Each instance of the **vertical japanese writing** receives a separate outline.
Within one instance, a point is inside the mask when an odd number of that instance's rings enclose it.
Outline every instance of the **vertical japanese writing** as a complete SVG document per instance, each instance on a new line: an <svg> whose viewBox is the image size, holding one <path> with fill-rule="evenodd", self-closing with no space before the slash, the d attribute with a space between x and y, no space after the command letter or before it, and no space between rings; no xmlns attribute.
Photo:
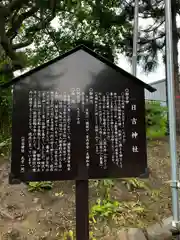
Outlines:
<svg viewBox="0 0 180 240"><path fill-rule="evenodd" d="M63 131L63 101L62 97L63 98L62 94L59 94L58 109L58 124L59 122L58 127L58 155L59 153L58 170L61 171L62 169L63 153L63 135L62 137Z"/></svg>
<svg viewBox="0 0 180 240"><path fill-rule="evenodd" d="M125 130L126 118L126 105L130 106L130 109L132 113L131 123L132 127L131 138L133 142L132 147L132 152L136 153L140 151L137 142L139 134L136 128L137 122L137 105L131 102L129 97L130 93L129 89L127 88L122 92L118 94L115 92L107 92L103 93L94 91L91 87L87 92L81 92L80 88L72 88L69 92L49 91L36 91L38 90L29 91L29 129L27 146L28 144L28 163L34 172L53 172L65 170L69 171L72 169L71 156L72 151L71 138L71 117L72 109L75 109L76 115L75 124L80 125L84 122L85 126L85 163L87 168L89 168L91 164L91 154L90 150L91 142L91 131L94 131L95 141L95 153L99 160L99 167L103 169L107 169L109 160L122 169L123 163L124 146L127 138ZM25 168L23 153L25 144L24 138L22 136L21 145L21 172L23 172ZM93 117L94 129L90 129L90 126L91 117ZM82 122L82 118L82 114L84 114L84 118ZM90 112L92 108L94 111Z"/></svg>
<svg viewBox="0 0 180 240"><path fill-rule="evenodd" d="M32 144L33 132L32 134L33 128L33 120L32 122L33 114L32 110L33 102L33 94L31 90L29 93L29 115L28 130L28 152L29 150L28 155L28 165L31 166L32 164L32 157L31 159L32 151Z"/></svg>
<svg viewBox="0 0 180 240"><path fill-rule="evenodd" d="M109 152L109 145L111 148L111 161L119 167L122 168L123 151L123 147L126 141L125 126L126 117L125 114L125 107L129 102L129 89L127 89L119 95L116 93L111 92L107 92L104 94L97 92L94 93L94 112L95 130L94 128L95 134L95 145L96 153L99 157L99 166L104 169L107 169L107 164Z"/></svg>
<svg viewBox="0 0 180 240"><path fill-rule="evenodd" d="M38 91L37 94L37 107L36 112L37 112L36 129L36 157L37 163L36 161L37 167L37 171L40 172L41 170L41 156L40 152L41 144L41 123L42 125L41 120L41 92Z"/></svg>
<svg viewBox="0 0 180 240"><path fill-rule="evenodd" d="M52 90L50 93L49 111L49 171L52 172L54 171L54 163L53 165L54 159L54 97L55 99L54 93Z"/></svg>
<svg viewBox="0 0 180 240"><path fill-rule="evenodd" d="M115 143L114 128L114 124L113 117L114 119L113 108L113 94L111 91L110 96L110 125L111 141L112 156L112 160L115 164L116 161L115 152Z"/></svg>
<svg viewBox="0 0 180 240"><path fill-rule="evenodd" d="M98 94L98 110L99 124L98 129L99 127L99 147L100 163L100 167L104 167L104 162L103 147L103 143L102 128L102 102L101 95L103 94L99 93Z"/></svg>
<svg viewBox="0 0 180 240"><path fill-rule="evenodd" d="M67 99L67 170L70 171L71 169L71 107L70 94Z"/></svg>
<svg viewBox="0 0 180 240"><path fill-rule="evenodd" d="M133 139L132 152L134 153L138 153L139 151L139 149L137 145L137 141L136 140L138 139L138 135L139 135L137 131L136 130L137 123L137 119L138 118L134 117L135 116L137 115L135 114L137 109L137 105L133 103L131 105L131 110L133 114L133 117L132 117L131 122L133 128L131 129L133 129L131 135L132 141Z"/></svg>
<svg viewBox="0 0 180 240"><path fill-rule="evenodd" d="M77 118L76 121L77 119L77 124L80 125L80 102L81 98L80 89L78 88L75 89L76 96L77 110Z"/></svg>
<svg viewBox="0 0 180 240"><path fill-rule="evenodd" d="M57 90L55 93L54 106L54 171L58 171L62 169L62 165L61 163L59 167L59 163L58 159L59 157L59 153L58 138L59 140L58 131L59 119L58 104L58 100L59 98Z"/></svg>
<svg viewBox="0 0 180 240"><path fill-rule="evenodd" d="M61 134L63 138L62 145L62 159L64 163L66 163L67 155L67 114L66 99L66 91L63 95L63 109L62 124L62 130L63 130Z"/></svg>
<svg viewBox="0 0 180 240"><path fill-rule="evenodd" d="M90 165L90 154L89 150L90 146L89 131L90 130L89 127L89 109L87 108L85 108L85 133L86 131L85 138L86 143L85 141L86 146L85 144L86 150L86 157L85 155L86 161L86 166L89 167Z"/></svg>
<svg viewBox="0 0 180 240"><path fill-rule="evenodd" d="M21 137L21 160L20 171L21 173L25 172L25 159L24 155L25 151L25 137Z"/></svg>
<svg viewBox="0 0 180 240"><path fill-rule="evenodd" d="M129 102L129 93L130 95L129 90L127 87L125 90L125 103L128 104Z"/></svg>
<svg viewBox="0 0 180 240"><path fill-rule="evenodd" d="M89 103L92 104L94 103L94 93L92 88L90 88L89 91Z"/></svg>
<svg viewBox="0 0 180 240"><path fill-rule="evenodd" d="M50 152L50 148L49 144L50 140L49 136L50 130L50 109L51 111L50 106L50 92L46 92L46 116L45 120L46 130L46 135L45 150L45 167L47 168L45 168L47 172L50 171L50 158L49 154Z"/></svg>
<svg viewBox="0 0 180 240"><path fill-rule="evenodd" d="M33 131L33 143L32 148L33 146L32 155L32 165L33 171L35 171L36 173L37 169L37 163L36 165L37 160L36 147L36 141L37 127L36 122L37 124L37 91L34 91L33 94L33 100L32 111L33 117L32 115Z"/></svg>
<svg viewBox="0 0 180 240"><path fill-rule="evenodd" d="M119 156L119 165L122 169L122 165L123 151L123 132L124 130L122 126L123 126L122 119L122 113L121 96L118 96L117 104L118 118L118 142L119 154L118 158Z"/></svg>
<svg viewBox="0 0 180 240"><path fill-rule="evenodd" d="M108 149L107 134L107 116L106 112L107 114L106 107L106 95L103 95L102 98L102 132L103 140L102 138L103 144L103 163L105 170L107 167L108 153Z"/></svg>
<svg viewBox="0 0 180 240"><path fill-rule="evenodd" d="M98 118L98 94L99 93L95 92L94 103L94 108L95 124L95 148L96 154L99 154L99 129L98 125L99 127Z"/></svg>
<svg viewBox="0 0 180 240"><path fill-rule="evenodd" d="M29 91L29 116L28 149L28 164L32 169L33 172L49 172L62 171L64 162L64 167L67 171L71 171L71 141L70 137L71 129L71 100L70 95L65 92L63 94L56 91ZM22 167L21 171L24 171L24 161L22 158ZM22 145L24 141L20 144Z"/></svg>

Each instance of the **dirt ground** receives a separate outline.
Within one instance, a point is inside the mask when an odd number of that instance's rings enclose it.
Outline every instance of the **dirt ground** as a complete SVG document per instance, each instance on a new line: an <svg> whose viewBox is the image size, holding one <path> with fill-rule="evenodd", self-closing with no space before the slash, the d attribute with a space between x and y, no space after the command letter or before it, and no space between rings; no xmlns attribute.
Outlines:
<svg viewBox="0 0 180 240"><path fill-rule="evenodd" d="M71 229L74 229L75 225L74 182L70 181L62 182L56 182L53 187L52 190L43 192L29 192L26 184L14 185L9 185L8 182L9 161L1 158L0 173L0 239L22 239L30 240L41 239L63 239L62 237L63 233ZM148 162L150 170L150 178L144 181L153 190L152 194L148 194L146 190L137 187L130 190L119 180L116 180L114 186L111 190L110 195L119 202L123 202L127 201L130 205L126 206L126 210L124 214L117 215L113 225L111 221L103 221L92 224L92 230L97 239L100 239L107 234L115 232L122 227L135 226L139 226L144 222L144 226L149 225L171 215L171 194L170 187L165 182L171 180L170 173L169 146L167 139L147 143L148 145ZM90 195L89 199L90 205L101 194L95 183L91 182L90 185ZM139 206L144 207L145 211L144 210L139 214L133 212L131 207L134 202ZM102 224L100 229L97 224ZM123 216L124 221L121 220Z"/></svg>

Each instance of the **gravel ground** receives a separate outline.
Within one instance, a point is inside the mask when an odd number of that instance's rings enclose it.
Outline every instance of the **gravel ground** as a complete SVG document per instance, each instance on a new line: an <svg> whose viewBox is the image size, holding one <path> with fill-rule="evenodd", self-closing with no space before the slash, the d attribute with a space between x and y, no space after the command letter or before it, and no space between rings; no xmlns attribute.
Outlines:
<svg viewBox="0 0 180 240"><path fill-rule="evenodd" d="M9 164L7 160L1 158L0 173L0 239L25 239L29 240L44 239L61 239L62 234L75 227L75 214L74 181L56 182L52 190L44 192L34 192L32 193L27 190L27 186L23 184L10 186L8 183L8 178ZM110 190L110 196L120 202L127 202L128 204L122 214L116 214L113 220L112 219L98 220L96 224L91 224L92 231L97 239L101 239L106 235L115 235L118 229L125 227L145 227L160 221L165 218L171 215L171 191L169 186L166 182L170 180L170 169L169 146L167 138L148 143L148 163L150 170L150 174L149 179L144 180L145 185L154 190L149 195L146 189L140 187L136 187L130 190L123 184L121 180L115 180L115 185ZM97 187L95 180L90 182L90 194L89 199L90 207L95 201L99 197L103 198L102 187ZM147 210L140 213L132 210L135 202L137 208L143 208Z"/></svg>

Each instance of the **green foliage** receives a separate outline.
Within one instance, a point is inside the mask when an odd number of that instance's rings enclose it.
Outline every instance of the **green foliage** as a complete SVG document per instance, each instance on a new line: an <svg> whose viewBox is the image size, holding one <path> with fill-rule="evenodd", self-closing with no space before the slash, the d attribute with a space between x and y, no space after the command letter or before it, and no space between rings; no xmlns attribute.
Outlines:
<svg viewBox="0 0 180 240"><path fill-rule="evenodd" d="M9 138L1 142L0 143L0 155L2 156L6 155L8 155L6 154L10 152L11 138Z"/></svg>
<svg viewBox="0 0 180 240"><path fill-rule="evenodd" d="M0 91L0 142L5 140L6 138L10 137L11 124L11 120L12 104L12 96L10 90L8 89L9 90Z"/></svg>
<svg viewBox="0 0 180 240"><path fill-rule="evenodd" d="M53 183L49 181L45 181L41 182L29 182L28 187L28 191L32 192L41 191L41 192L47 190L51 190L53 187Z"/></svg>
<svg viewBox="0 0 180 240"><path fill-rule="evenodd" d="M135 191L139 189L143 189L149 191L150 191L150 189L148 185L142 180L137 178L124 178L123 180L122 178L122 183L126 186L129 191Z"/></svg>
<svg viewBox="0 0 180 240"><path fill-rule="evenodd" d="M43 0L25 3L21 0L11 9L11 1L7 0L5 6L2 6L2 10L6 11L9 7L11 10L6 18L6 22L2 21L2 29L7 31L0 33L0 35L6 36L7 45L2 45L2 49L0 49L0 57L3 53L6 57L4 58L9 60L8 64L12 70L23 69L27 67L33 67L43 63L71 48L79 41L88 41L96 45L109 49L104 55L108 57L110 60L114 60L114 55L113 58L111 52L116 53L116 49L121 51L122 42L126 37L127 33L132 32L131 13L133 11L132 7L127 8L128 5L122 1L118 2L114 1L89 1L77 0L55 1L51 0L47 1L43 1ZM0 62L0 69L4 70L5 65L4 61L2 67ZM53 25L57 22L56 26Z"/></svg>
<svg viewBox="0 0 180 240"><path fill-rule="evenodd" d="M25 53L28 58L33 57L33 60L27 59L31 63L39 64L52 58L72 47L75 41L82 40L92 41L94 43L99 43L103 46L109 46L114 53L119 52L124 53L132 60L133 35L134 1L119 1L106 0L102 1L89 1L77 0L55 1L51 0L47 1L31 1L27 4L20 1L11 8L12 1L7 0L6 4L2 5L2 10L7 11L8 8L11 9L2 28L8 30L4 33L2 30L2 36L7 36L10 47L6 49L5 47L0 51L7 55L9 59L15 60L20 59L23 63L23 67L26 67L26 57L19 57L19 52ZM159 61L158 53L162 54L164 59L165 53L165 36L164 25L165 21L164 14L164 0L157 1L139 0L139 14L143 20L150 20L148 26L139 25L138 60L146 71L152 71L158 65ZM180 14L179 10L180 6L180 1L172 1L172 13L174 19ZM57 19L56 29L52 29L51 21ZM178 29L173 28L176 34L178 42L179 36ZM28 47L33 43L34 49ZM25 12L29 12L26 16ZM9 51L14 48L14 51ZM38 58L38 51L40 57Z"/></svg>
<svg viewBox="0 0 180 240"><path fill-rule="evenodd" d="M99 180L99 186L98 187L103 189L104 191L104 197L108 199L110 199L110 191L111 189L114 185L114 180L110 179L105 179L103 180Z"/></svg>
<svg viewBox="0 0 180 240"><path fill-rule="evenodd" d="M137 219L142 217L147 211L146 210L146 206L144 206L141 202L137 201L132 201L126 202L128 201L122 201L122 202L105 199L104 200L98 199L95 205L92 206L89 217L90 217L90 222L95 223L93 224L97 223L98 219L100 221L104 221L112 219L113 220L116 222L122 221L120 222L126 224L124 223L128 220L125 218L132 218L132 214L134 214L133 218L135 215Z"/></svg>
<svg viewBox="0 0 180 240"><path fill-rule="evenodd" d="M97 240L94 236L94 234L91 230L89 233L89 236L90 240Z"/></svg>
<svg viewBox="0 0 180 240"><path fill-rule="evenodd" d="M150 139L162 137L166 135L167 131L167 107L161 106L160 102L156 101L146 101L146 128L147 138Z"/></svg>
<svg viewBox="0 0 180 240"><path fill-rule="evenodd" d="M68 230L70 231L64 233L64 235L63 240L74 240L74 235L72 230Z"/></svg>
<svg viewBox="0 0 180 240"><path fill-rule="evenodd" d="M165 21L164 0L159 0L157 5L157 1L153 0L152 1L146 0L139 0L139 14L144 21L146 20L149 24L145 26L144 24L139 24L139 33L138 46L139 44L138 53L138 62L141 66L147 72L151 72L159 65L161 56L164 63L165 63L165 55L166 57L165 48L165 26L164 28ZM174 57L175 63L177 60L177 45L179 38L178 27L176 30L176 19L180 13L179 8L180 10L180 1L172 1L172 10L173 34L173 41L174 53L175 53ZM123 50L125 54L129 57L130 61L132 60L133 36L133 32L128 32L127 36L124 40ZM126 13L129 17L133 17L133 11L129 11L132 5L127 3Z"/></svg>
<svg viewBox="0 0 180 240"><path fill-rule="evenodd" d="M118 212L119 208L119 202L115 201L112 201L105 199L104 200L98 199L95 205L92 206L90 213L90 220L91 220L95 223L96 223L96 219L94 218L100 218L101 220L105 218L111 217Z"/></svg>
<svg viewBox="0 0 180 240"><path fill-rule="evenodd" d="M113 198L109 193L110 189L112 189L115 185L115 180L109 180L99 181L95 188L102 188L105 193L104 196L102 194L91 207L89 215L91 226L95 226L93 227L96 228L97 224L103 222L103 224L108 221L113 221L113 223L123 226L132 226L145 227L146 223L144 223L144 218L150 219L151 217L154 218L154 215L150 215L150 213L147 209L147 206L139 200L140 193L144 192L146 197L147 196L154 201L158 200L161 193L160 189L152 189L147 182L141 179L135 178L125 178L120 180L128 189L129 193L135 193L137 197L127 200L123 200L119 201ZM156 221L161 221L158 217Z"/></svg>
<svg viewBox="0 0 180 240"><path fill-rule="evenodd" d="M160 189L153 189L149 186L146 181L141 179L135 178L123 178L125 179L121 179L123 184L126 186L129 192L134 192L138 193L139 190L145 190L145 191L150 198L154 200L158 200L156 199L160 196L161 192Z"/></svg>
<svg viewBox="0 0 180 240"><path fill-rule="evenodd" d="M70 231L67 231L63 234L63 240L75 240L76 238L76 237L72 230L68 230ZM94 234L91 230L89 233L89 239L92 240L96 240L95 236L94 238ZM59 240L62 239L62 238L58 238Z"/></svg>
<svg viewBox="0 0 180 240"><path fill-rule="evenodd" d="M11 122L12 104L12 97L11 90L10 88L5 90L0 90L0 154L5 154L9 153L10 148L11 128ZM7 82L12 76L12 74L8 74L10 75L6 75L0 76L0 84Z"/></svg>

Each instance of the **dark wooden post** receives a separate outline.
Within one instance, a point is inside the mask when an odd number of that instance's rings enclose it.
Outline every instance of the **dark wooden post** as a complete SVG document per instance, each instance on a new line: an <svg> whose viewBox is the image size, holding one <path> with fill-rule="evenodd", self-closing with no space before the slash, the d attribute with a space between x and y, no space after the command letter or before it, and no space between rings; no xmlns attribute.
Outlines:
<svg viewBox="0 0 180 240"><path fill-rule="evenodd" d="M76 239L79 240L89 240L89 213L88 190L88 180L76 180Z"/></svg>

